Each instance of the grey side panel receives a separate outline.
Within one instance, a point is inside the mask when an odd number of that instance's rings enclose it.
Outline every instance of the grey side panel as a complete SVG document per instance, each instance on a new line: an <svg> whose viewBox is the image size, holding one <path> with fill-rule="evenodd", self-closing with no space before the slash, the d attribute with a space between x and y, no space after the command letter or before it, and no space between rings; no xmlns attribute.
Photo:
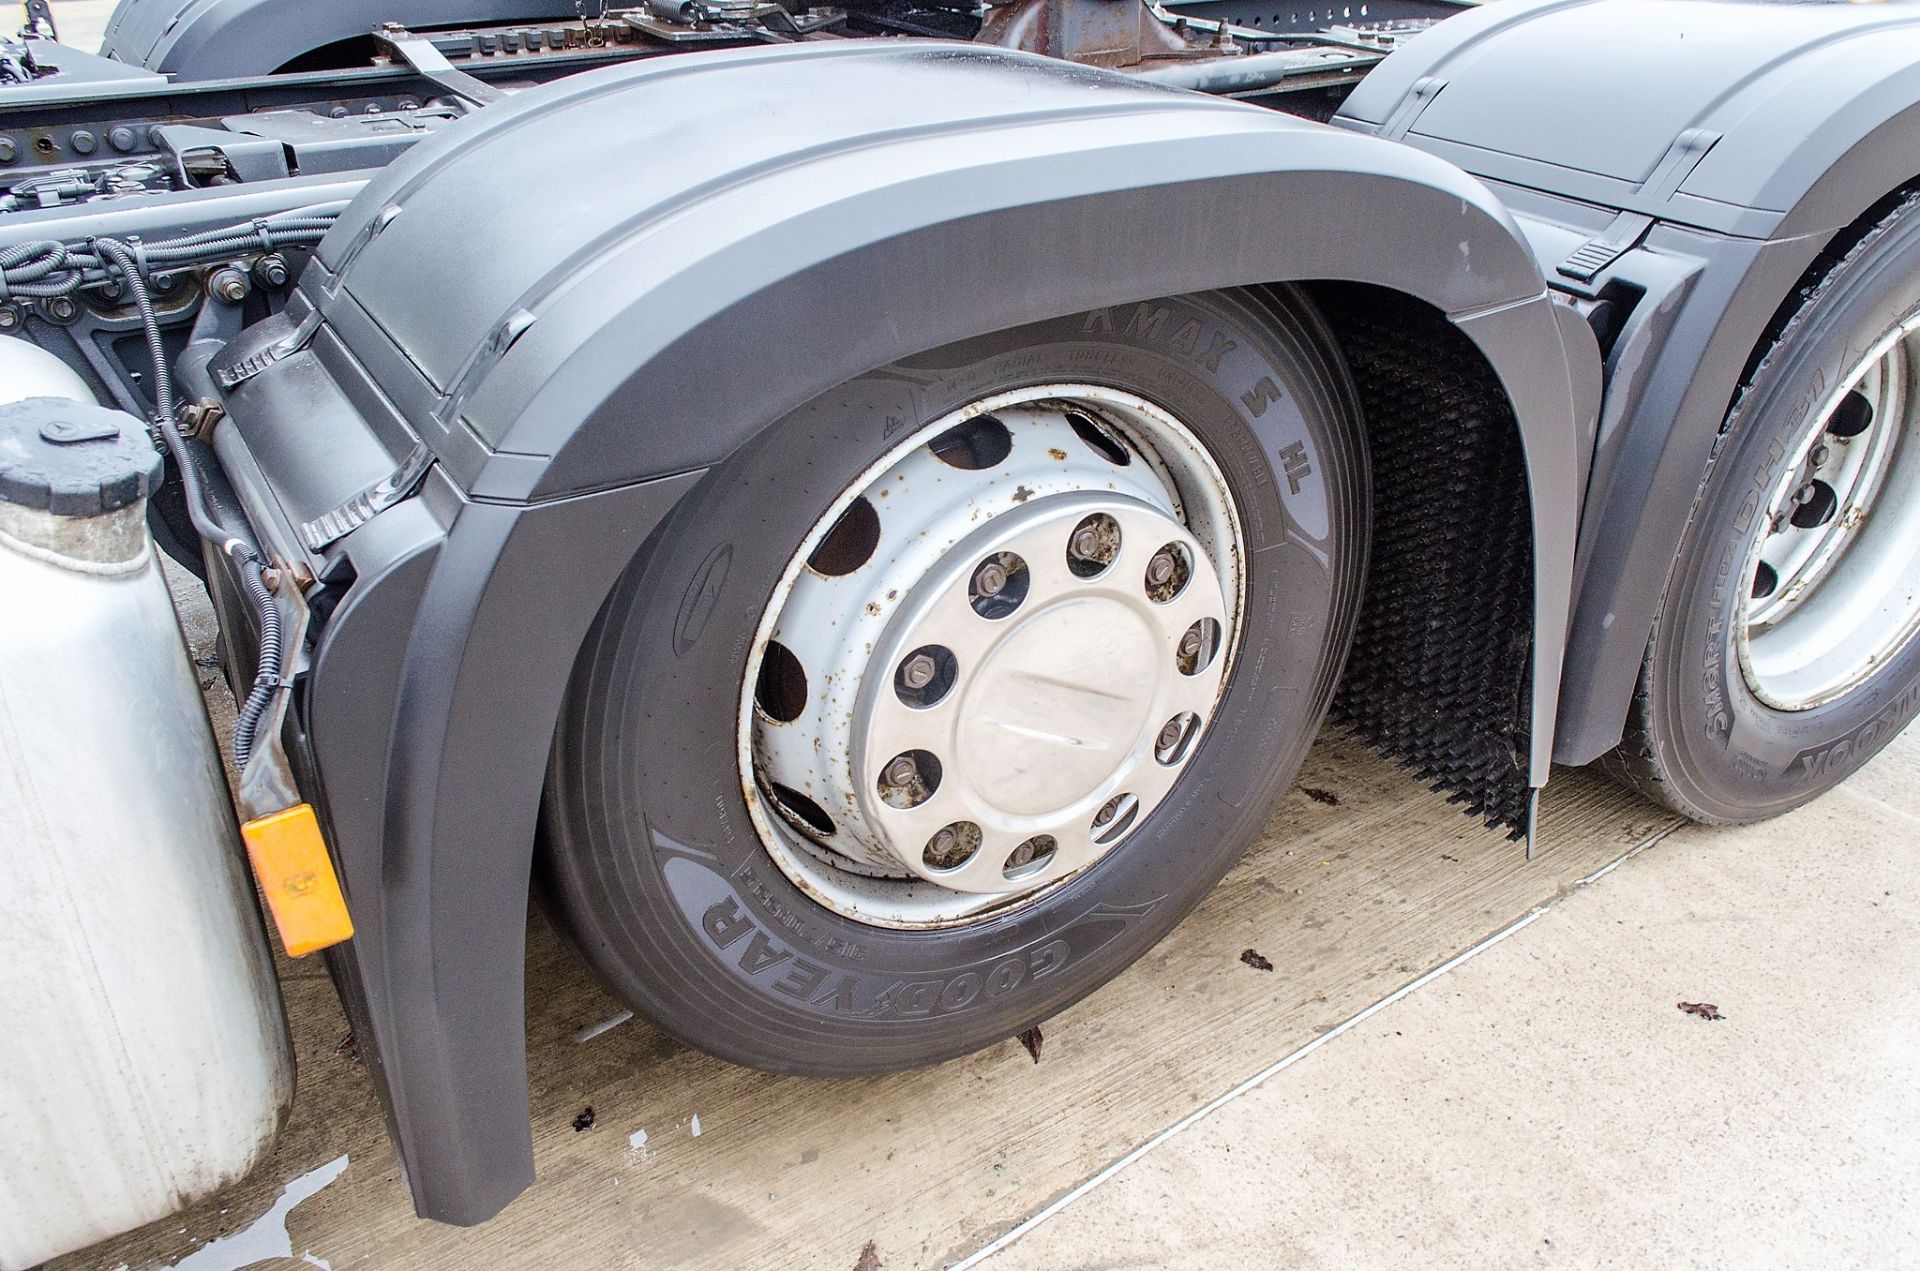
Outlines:
<svg viewBox="0 0 1920 1271"><path fill-rule="evenodd" d="M422 1214L473 1222L501 1206L527 1179L520 933L536 805L553 728L577 648L612 581L699 472L821 390L941 343L1063 313L1208 288L1318 277L1395 286L1447 312L1486 355L1520 412L1540 557L1536 628L1557 647L1566 617L1594 348L1571 341L1511 220L1483 186L1428 155L1260 111L1005 52L891 41L692 56L578 76L492 105L395 162L349 208L301 282L327 324L311 353L280 362L230 394L231 419L272 488L249 512L298 523L349 483L302 455L343 455L355 482L419 438L437 460L426 490L319 553L320 572L350 557L361 579L328 628L312 684L312 751L362 932L345 959L350 1002L375 1038L395 1133ZM1557 678L1549 656L1535 672L1535 777L1545 777ZM664 603L703 623L725 579Z"/></svg>
<svg viewBox="0 0 1920 1271"><path fill-rule="evenodd" d="M524 509L482 504L459 504L443 537L388 524L355 544L356 563L371 576L330 627L312 678L311 745L357 928L343 977L356 1025L370 1042L396 1146L420 1214L465 1225L491 1217L533 1180L524 1050L523 947L534 824L555 718L576 648L616 575L693 479L683 476ZM529 627L538 623L537 645L565 651L543 658L529 647ZM422 514L417 502L395 510L395 523Z"/></svg>
<svg viewBox="0 0 1920 1271"><path fill-rule="evenodd" d="M1785 4L1740 0L1503 0L1435 27L1389 58L1358 87L1341 109L1343 123L1426 148L1483 177L1725 233L1754 237L1838 228L1852 218L1834 211L1820 224L1784 225L1842 157L1854 152L1920 99L1920 11L1909 5ZM1890 168L1904 149L1904 171L1867 201L1920 173L1920 141L1910 129L1885 132ZM1822 206L1849 202L1850 190L1823 192Z"/></svg>
<svg viewBox="0 0 1920 1271"><path fill-rule="evenodd" d="M569 0L299 0L121 0L105 31L101 51L114 58L191 81L270 74L302 54L340 40L366 34L387 21L415 27L572 16Z"/></svg>
<svg viewBox="0 0 1920 1271"><path fill-rule="evenodd" d="M1657 227L1643 250L1622 261L1612 275L1648 286L1649 296L1614 354L1614 374L1583 520L1574 617L1570 632L1555 758L1564 763L1589 763L1619 742L1646 645L1675 554L1714 451L1719 428L1752 351L1777 309L1825 240L1795 239L1769 243L1722 239L1677 227Z"/></svg>
<svg viewBox="0 0 1920 1271"><path fill-rule="evenodd" d="M1505 0L1436 27L1387 60L1348 100L1339 123L1360 131L1398 137L1497 183L1555 287L1590 298L1614 283L1643 292L1608 358L1606 395L1579 542L1576 593L1555 754L1559 762L1588 762L1618 742L1670 566L1746 363L1785 298L1832 238L1892 191L1920 179L1920 10L1915 7L1654 0ZM1624 231L1629 239L1589 278L1557 270L1576 250ZM1562 81L1570 56L1579 59L1577 92Z"/></svg>

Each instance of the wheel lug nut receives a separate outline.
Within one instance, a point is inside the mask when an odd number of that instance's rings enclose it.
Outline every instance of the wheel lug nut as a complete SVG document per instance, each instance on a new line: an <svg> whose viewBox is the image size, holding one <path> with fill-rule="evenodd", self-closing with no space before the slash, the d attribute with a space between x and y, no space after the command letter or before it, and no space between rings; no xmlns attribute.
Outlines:
<svg viewBox="0 0 1920 1271"><path fill-rule="evenodd" d="M1089 580L1104 572L1118 556L1121 538L1120 526L1115 518L1106 513L1094 513L1082 519L1069 536L1066 555L1068 568L1077 577Z"/></svg>
<svg viewBox="0 0 1920 1271"><path fill-rule="evenodd" d="M1158 736L1157 747L1162 750L1171 750L1179 741L1183 733L1182 720L1175 718L1164 725Z"/></svg>
<svg viewBox="0 0 1920 1271"><path fill-rule="evenodd" d="M885 805L898 809L908 809L920 806L934 795L942 782L943 768L937 756L925 750L910 750L896 755L880 768L876 792Z"/></svg>
<svg viewBox="0 0 1920 1271"><path fill-rule="evenodd" d="M937 672L936 663L931 656L924 654L916 654L903 665L901 672L901 680L908 687L914 689L923 688L933 680Z"/></svg>
<svg viewBox="0 0 1920 1271"><path fill-rule="evenodd" d="M1007 868L1017 868L1027 865L1034 859L1035 850L1030 840L1021 843L1009 856L1006 863Z"/></svg>
<svg viewBox="0 0 1920 1271"><path fill-rule="evenodd" d="M1030 573L1024 559L1012 551L999 551L987 555L975 568L969 586L969 602L977 614L991 620L1006 618L1015 612L1025 599L1029 589Z"/></svg>
<svg viewBox="0 0 1920 1271"><path fill-rule="evenodd" d="M1182 637L1178 646L1179 654L1185 658L1192 658L1197 656L1201 649L1202 639L1200 632L1196 629L1190 629Z"/></svg>
<svg viewBox="0 0 1920 1271"><path fill-rule="evenodd" d="M1827 446L1823 444L1815 446L1810 456L1812 464L1816 467L1824 466L1831 457L1831 449Z"/></svg>
<svg viewBox="0 0 1920 1271"><path fill-rule="evenodd" d="M1177 567L1176 562L1172 554L1163 550L1152 557L1147 568L1147 578L1150 583L1156 586L1162 585L1171 580Z"/></svg>
<svg viewBox="0 0 1920 1271"><path fill-rule="evenodd" d="M922 858L928 868L944 870L957 868L971 860L981 846L982 834L977 824L966 820L950 824L935 832L927 841L923 849Z"/></svg>
<svg viewBox="0 0 1920 1271"><path fill-rule="evenodd" d="M1093 824L1097 827L1104 826L1112 822L1120 807L1123 796L1115 796L1104 804L1096 813L1093 819Z"/></svg>
<svg viewBox="0 0 1920 1271"><path fill-rule="evenodd" d="M1792 497L1795 504L1804 505L1814 497L1814 486L1809 483L1798 488Z"/></svg>

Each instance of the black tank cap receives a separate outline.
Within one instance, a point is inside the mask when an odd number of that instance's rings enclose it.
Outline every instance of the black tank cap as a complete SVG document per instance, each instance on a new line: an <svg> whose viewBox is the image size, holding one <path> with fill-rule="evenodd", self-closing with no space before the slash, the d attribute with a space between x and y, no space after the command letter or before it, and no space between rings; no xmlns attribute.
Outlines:
<svg viewBox="0 0 1920 1271"><path fill-rule="evenodd" d="M140 421L123 412L63 398L38 397L0 405L0 501L70 517L91 516L124 508L151 494L161 479L164 464Z"/></svg>

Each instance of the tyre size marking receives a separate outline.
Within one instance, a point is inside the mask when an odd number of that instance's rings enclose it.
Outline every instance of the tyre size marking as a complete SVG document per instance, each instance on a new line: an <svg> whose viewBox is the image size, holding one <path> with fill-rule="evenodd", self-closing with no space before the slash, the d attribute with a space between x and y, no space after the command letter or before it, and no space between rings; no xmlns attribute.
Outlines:
<svg viewBox="0 0 1920 1271"><path fill-rule="evenodd" d="M852 960L861 960L867 955L865 949L858 943L846 940L831 932L812 929L803 918L781 903L752 870L743 868L735 873L736 881L759 902L763 911L794 939L808 944L821 951Z"/></svg>
<svg viewBox="0 0 1920 1271"><path fill-rule="evenodd" d="M1730 675L1724 663L1731 643L1726 607L1731 590L1742 581L1734 578L1736 550L1745 558L1746 536L1757 515L1764 515L1764 500L1772 485L1772 472L1785 456L1784 444L1775 438L1751 471L1741 501L1732 518L1733 541L1724 544L1715 565L1708 606L1709 615L1704 634L1705 658L1701 668L1706 732L1709 739L1731 748L1735 721L1725 687ZM1738 768L1744 759L1746 769L1763 772L1765 767L1740 752L1730 751Z"/></svg>
<svg viewBox="0 0 1920 1271"><path fill-rule="evenodd" d="M1727 596L1732 565L1733 546L1725 546L1721 554L1709 599L1709 615L1705 635L1706 660L1703 668L1702 683L1706 712L1706 726L1709 738L1723 742L1731 741L1733 722L1723 685L1725 679L1723 660L1728 637L1728 629L1723 607Z"/></svg>

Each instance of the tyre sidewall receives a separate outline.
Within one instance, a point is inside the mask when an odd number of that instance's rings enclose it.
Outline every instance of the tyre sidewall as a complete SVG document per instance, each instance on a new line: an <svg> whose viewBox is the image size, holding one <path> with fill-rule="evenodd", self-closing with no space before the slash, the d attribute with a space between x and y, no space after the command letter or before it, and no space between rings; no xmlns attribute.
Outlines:
<svg viewBox="0 0 1920 1271"><path fill-rule="evenodd" d="M1734 411L1726 439L1681 552L1655 642L1651 700L1666 753L1660 756L1680 796L1703 819L1734 822L1757 820L1791 809L1832 787L1865 762L1920 711L1920 641L1910 641L1870 677L1834 701L1803 711L1778 711L1755 696L1742 671L1733 639L1750 549L1764 529L1769 500L1797 454L1805 423L1879 339L1920 306L1920 216L1908 215L1834 277L1809 311L1786 331Z"/></svg>
<svg viewBox="0 0 1920 1271"><path fill-rule="evenodd" d="M554 890L577 940L617 990L681 1038L739 1062L791 1072L879 1070L956 1055L1017 1031L1089 992L1158 941L1222 876L1285 790L1326 708L1357 604L1364 545L1363 461L1349 391L1323 334L1293 306L1278 320L1248 298L1211 295L1078 315L951 346L846 385L798 411L712 472L626 577L596 623L557 742L549 822ZM893 931L841 917L798 888L759 842L737 776L735 732L752 637L787 562L820 513L867 467L926 422L995 392L1047 381L1104 384L1141 394L1188 423L1225 472L1243 523L1249 563L1246 622L1229 694L1183 779L1147 821L1095 867L1015 912L948 930Z"/></svg>

